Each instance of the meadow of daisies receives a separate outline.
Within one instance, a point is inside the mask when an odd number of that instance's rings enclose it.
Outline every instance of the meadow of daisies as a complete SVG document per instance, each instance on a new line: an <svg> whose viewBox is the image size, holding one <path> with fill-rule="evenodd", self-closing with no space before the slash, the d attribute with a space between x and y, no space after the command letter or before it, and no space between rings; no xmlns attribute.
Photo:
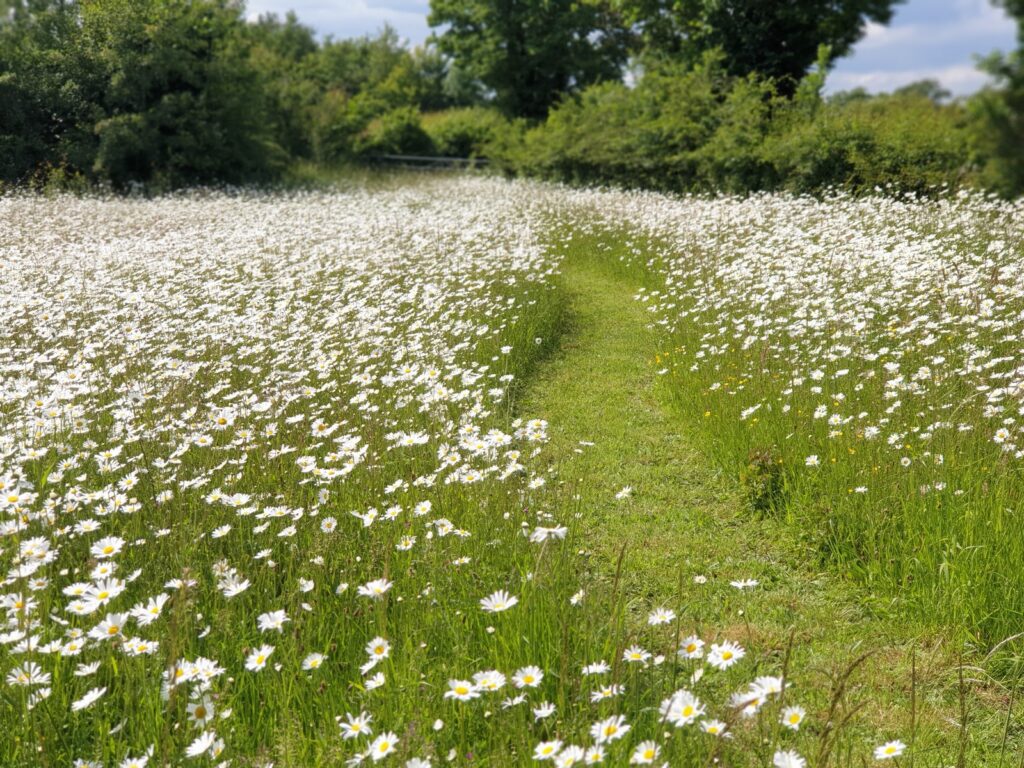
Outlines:
<svg viewBox="0 0 1024 768"><path fill-rule="evenodd" d="M755 512L783 515L806 532L829 562L898 603L901 612L958 629L957 638L983 645L1003 641L1024 630L1024 473L1024 357L1024 202L1010 203L963 194L932 202L877 197L818 200L757 196L745 200L676 202L650 195L621 201L610 212L610 220L632 216L653 239L637 259L649 273L637 296L660 331L659 374L694 424L702 424L708 449L743 478Z"/></svg>
<svg viewBox="0 0 1024 768"><path fill-rule="evenodd" d="M589 564L590 527L570 458L551 457L546 414L520 412L517 396L571 328L561 262L566 243L629 227L639 244L615 266L649 314L658 384L700 432L709 458L730 469L747 491L751 515L776 515L805 532L830 569L961 641L989 647L1022 630L1024 533L1018 521L1024 296L1022 207L969 195L932 202L837 198L679 199L468 178L437 179L365 190L268 194L195 192L157 199L0 197L0 560L4 568L0 766L161 766L520 765L821 766L913 761L912 731L850 735L843 678L823 685L790 666L790 649L759 649L734 633L696 620L682 600L657 605L624 591L614 563ZM756 601L758 582L740 579L722 588Z"/></svg>

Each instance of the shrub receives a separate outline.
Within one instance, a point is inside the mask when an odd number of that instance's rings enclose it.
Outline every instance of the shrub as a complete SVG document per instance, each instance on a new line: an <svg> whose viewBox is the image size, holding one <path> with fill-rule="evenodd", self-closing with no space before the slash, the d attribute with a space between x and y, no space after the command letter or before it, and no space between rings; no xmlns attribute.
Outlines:
<svg viewBox="0 0 1024 768"><path fill-rule="evenodd" d="M355 147L357 153L361 155L396 154L425 155L434 153L434 146L430 137L423 128L418 110L412 107L400 107L390 111L371 121L367 127L357 139Z"/></svg>
<svg viewBox="0 0 1024 768"><path fill-rule="evenodd" d="M772 133L764 144L763 153L784 187L797 192L811 192L827 187L842 187L856 191L869 191L877 187L890 187L897 190L927 193L946 184L957 184L966 179L969 169L969 139L964 110L958 105L942 106L923 96L909 94L861 99L839 104L823 104L811 120L783 121L782 129Z"/></svg>
<svg viewBox="0 0 1024 768"><path fill-rule="evenodd" d="M939 105L923 91L911 89L897 95L823 101L819 93L824 78L813 72L792 98L779 96L773 82L754 76L733 79L724 74L717 57L711 56L693 70L666 68L650 70L634 88L613 82L594 86L555 107L547 119L502 148L500 162L517 172L572 183L638 186L678 192L703 191L738 193L785 188L801 194L839 187L859 192L881 187L924 194L972 180L970 117L961 104Z"/></svg>
<svg viewBox="0 0 1024 768"><path fill-rule="evenodd" d="M433 143L435 150L439 155L453 157L482 157L488 155L488 149L508 122L495 110L479 107L470 107L423 115L423 127Z"/></svg>

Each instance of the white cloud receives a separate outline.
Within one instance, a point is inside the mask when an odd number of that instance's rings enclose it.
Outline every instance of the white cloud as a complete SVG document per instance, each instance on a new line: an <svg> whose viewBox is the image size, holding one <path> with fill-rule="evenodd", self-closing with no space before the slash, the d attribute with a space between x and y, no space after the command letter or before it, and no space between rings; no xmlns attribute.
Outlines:
<svg viewBox="0 0 1024 768"><path fill-rule="evenodd" d="M375 33L388 23L413 44L421 44L431 32L426 21L428 3L424 0L345 0L340 2L328 0L249 0L246 5L248 16L253 17L263 13L276 13L281 16L289 10L294 10L302 23L312 27L322 36L332 35L336 38L354 37Z"/></svg>
<svg viewBox="0 0 1024 768"><path fill-rule="evenodd" d="M914 47L968 41L983 41L1003 38L1014 30L1014 24L1003 11L986 2L982 12L925 23L910 23L887 26L869 22L865 36L855 47L855 54L868 54L873 51L909 45Z"/></svg>
<svg viewBox="0 0 1024 768"><path fill-rule="evenodd" d="M975 56L999 49L1008 50L1015 46L1016 25L1003 9L995 6L990 0L910 0L898 6L890 26L869 24L864 39L856 44L851 55L838 61L827 85L828 92L861 87L873 92L889 91L916 80L935 79L956 95L967 94L985 85L989 77L976 69Z"/></svg>
<svg viewBox="0 0 1024 768"><path fill-rule="evenodd" d="M936 80L944 87L955 95L962 95L972 93L990 82L989 76L972 65L966 64L957 64L952 66L897 70L877 70L861 72L834 72L829 77L826 90L831 93L861 87L870 92L886 92L914 82L926 79Z"/></svg>

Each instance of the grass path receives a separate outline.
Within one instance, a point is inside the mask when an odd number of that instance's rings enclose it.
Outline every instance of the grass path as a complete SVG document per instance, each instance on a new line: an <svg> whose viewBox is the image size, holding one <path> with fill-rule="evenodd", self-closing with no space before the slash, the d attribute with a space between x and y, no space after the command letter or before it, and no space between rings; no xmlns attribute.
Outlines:
<svg viewBox="0 0 1024 768"><path fill-rule="evenodd" d="M590 238L576 239L562 273L570 302L568 327L555 354L535 371L518 404L523 412L548 417L563 479L577 478L592 560L600 578L612 579L623 544L622 581L633 625L639 627L650 609L663 605L675 608L694 629L708 635L727 636L781 661L793 635L791 668L807 687L827 692L835 678L863 651L875 651L851 677L847 707L863 704L852 731L860 741L878 738L916 738L916 765L991 765L997 762L1006 703L985 700L987 689L965 688L970 720L965 744L958 724L961 703L956 650L880 609L853 586L823 572L814 553L781 521L757 519L745 509L735 482L718 472L686 433L686 424L658 392L654 340L641 305L633 299L639 278L619 274L606 266L627 243ZM911 648L916 662L916 726L912 724ZM756 590L741 592L729 585L731 579L759 579ZM829 700L825 696L809 714L825 720ZM626 485L635 489L628 500L615 500L614 493ZM1020 756L1010 754L1006 764L1015 765ZM707 584L695 583L696 576L707 576Z"/></svg>

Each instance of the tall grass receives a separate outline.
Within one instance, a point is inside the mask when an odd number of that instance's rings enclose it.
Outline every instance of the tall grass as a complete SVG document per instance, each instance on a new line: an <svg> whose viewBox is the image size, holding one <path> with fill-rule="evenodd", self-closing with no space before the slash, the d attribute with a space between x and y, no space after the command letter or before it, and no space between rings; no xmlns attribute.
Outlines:
<svg viewBox="0 0 1024 768"><path fill-rule="evenodd" d="M643 600L587 564L586 483L568 457L546 457L547 422L515 409L518 381L551 352L565 321L566 295L558 279L559 260L581 255L567 229L544 246L537 222L572 223L573 196L564 190L475 180L441 181L365 193L195 194L152 200L8 197L0 200L5 291L0 302L0 340L7 353L0 382L3 608L0 764L13 766L226 764L310 766L366 763L526 765L538 754L571 766L599 746L607 764L662 762L681 766L778 764L777 753L794 749L822 766L850 764L872 752L865 735L849 736L846 671L824 685L748 634L707 625L678 591L674 605L646 605L651 621L630 620ZM757 593L712 582L706 594L748 618L757 612ZM810 715L800 731L782 727L782 708L800 703ZM613 740L594 724L617 714L625 718ZM706 644L701 652L685 650L693 634ZM699 699L686 711L681 688ZM714 645L733 656L714 660Z"/></svg>
<svg viewBox="0 0 1024 768"><path fill-rule="evenodd" d="M636 221L641 239L635 260L650 276L640 296L662 338L658 359L665 386L706 439L707 449L746 483L753 510L786 518L816 543L824 559L871 587L882 606L896 600L892 610L956 628L960 638L989 645L1017 632L1024 609L1024 534L1017 523L1023 502L1019 424L1024 377L1020 355L1024 294L1020 206L967 195L932 202L838 196L825 199L770 197L672 200L638 195L604 201L608 222Z"/></svg>

